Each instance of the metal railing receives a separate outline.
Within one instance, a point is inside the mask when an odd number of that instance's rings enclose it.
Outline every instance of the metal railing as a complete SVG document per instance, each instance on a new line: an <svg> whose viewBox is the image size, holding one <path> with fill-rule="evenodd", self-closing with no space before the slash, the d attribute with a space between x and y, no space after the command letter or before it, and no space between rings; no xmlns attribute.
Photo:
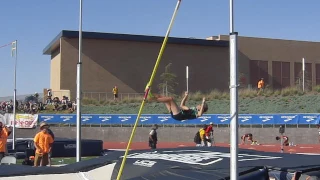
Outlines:
<svg viewBox="0 0 320 180"><path fill-rule="evenodd" d="M103 101L112 100L114 99L114 96L112 92L83 92L83 98L92 99L99 101ZM118 96L118 100L131 99L143 98L144 94L145 93L119 93Z"/></svg>

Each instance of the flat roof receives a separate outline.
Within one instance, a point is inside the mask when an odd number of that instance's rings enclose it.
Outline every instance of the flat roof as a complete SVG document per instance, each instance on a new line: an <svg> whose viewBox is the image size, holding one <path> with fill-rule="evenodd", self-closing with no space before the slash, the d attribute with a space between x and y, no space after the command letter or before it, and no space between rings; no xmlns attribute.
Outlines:
<svg viewBox="0 0 320 180"><path fill-rule="evenodd" d="M85 39L95 39L116 40L128 41L147 42L151 42L162 43L165 37L157 36L138 35L126 34L109 33L95 32L89 32L83 31L82 34L82 38ZM209 46L213 46L228 47L229 45L229 41L217 40L210 40L202 39L188 38L170 37L169 36L168 43L173 44L181 44L194 45ZM43 54L50 55L53 50L60 44L60 38L64 37L69 38L79 38L79 31L62 30L43 50Z"/></svg>

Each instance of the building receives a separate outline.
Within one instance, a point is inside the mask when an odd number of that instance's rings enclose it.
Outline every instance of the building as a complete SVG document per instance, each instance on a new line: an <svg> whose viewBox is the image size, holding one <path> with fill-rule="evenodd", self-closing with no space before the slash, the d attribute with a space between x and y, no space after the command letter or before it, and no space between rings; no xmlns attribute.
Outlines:
<svg viewBox="0 0 320 180"><path fill-rule="evenodd" d="M113 86L118 86L120 93L143 93L145 87L148 82L152 72L164 38L156 36L133 35L92 32L83 32L83 51L82 88L84 93L92 92L95 96L99 95L99 99L107 98L107 92L111 94ZM260 38L244 37L239 36L239 73L246 79L245 83L254 87L259 79L263 77L267 83L275 88L281 88L294 85L299 77L302 56L306 58L306 70L310 74L308 77L313 86L320 83L320 55L317 51L320 47L320 43ZM186 90L186 77L185 67L189 65L189 91L193 92L198 91L207 92L214 89L229 90L229 47L228 36L222 35L205 39L179 38L170 37L164 53L153 84L153 91L162 91L157 86L161 82L160 77L166 65L172 63L172 71L177 77L176 93L180 93ZM50 88L55 92L70 90L71 100L76 98L76 68L78 60L78 31L63 31L54 38L48 46L44 49L43 53L51 56L51 69Z"/></svg>

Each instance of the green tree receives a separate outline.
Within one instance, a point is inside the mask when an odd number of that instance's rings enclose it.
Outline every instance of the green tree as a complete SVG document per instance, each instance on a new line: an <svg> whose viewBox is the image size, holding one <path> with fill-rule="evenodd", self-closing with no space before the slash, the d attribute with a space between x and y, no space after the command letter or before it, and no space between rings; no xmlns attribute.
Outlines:
<svg viewBox="0 0 320 180"><path fill-rule="evenodd" d="M165 71L160 76L161 83L158 86L160 94L161 93L167 93L168 95L170 94L174 94L175 92L175 87L179 84L176 81L177 76L173 73L171 71L171 67L172 63L170 63L166 66L165 67Z"/></svg>
<svg viewBox="0 0 320 180"><path fill-rule="evenodd" d="M238 78L238 83L240 86L240 88L247 88L248 87L247 82L247 78L245 74L240 72Z"/></svg>
<svg viewBox="0 0 320 180"><path fill-rule="evenodd" d="M312 89L312 82L310 73L307 71L305 71L305 78L304 76L305 82L305 90L307 90L307 91ZM299 73L295 83L296 83L296 86L301 90L303 90L303 73L302 69Z"/></svg>

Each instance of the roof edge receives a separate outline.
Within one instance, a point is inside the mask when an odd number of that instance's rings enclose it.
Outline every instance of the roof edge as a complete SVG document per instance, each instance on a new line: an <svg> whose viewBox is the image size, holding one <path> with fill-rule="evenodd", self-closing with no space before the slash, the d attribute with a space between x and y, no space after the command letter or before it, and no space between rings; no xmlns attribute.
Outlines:
<svg viewBox="0 0 320 180"><path fill-rule="evenodd" d="M95 39L116 40L128 41L145 42L154 42L159 43L163 42L164 37L162 36L139 35L133 34L124 34L112 33L94 32L84 31L81 36L85 39ZM216 40L214 40L201 39L193 38L169 37L168 39L168 43L175 44L197 45L210 46L226 47L230 46L228 41ZM53 50L52 47L59 39L63 37L70 38L79 38L79 31L66 30L62 30L43 50L43 54L48 55L50 55L52 50Z"/></svg>
<svg viewBox="0 0 320 180"><path fill-rule="evenodd" d="M55 37L54 38L43 50L43 54L46 55L51 55L51 50L53 49L51 49L54 44L58 42L56 41L59 41L62 36L63 38L63 35L64 31L62 31Z"/></svg>

